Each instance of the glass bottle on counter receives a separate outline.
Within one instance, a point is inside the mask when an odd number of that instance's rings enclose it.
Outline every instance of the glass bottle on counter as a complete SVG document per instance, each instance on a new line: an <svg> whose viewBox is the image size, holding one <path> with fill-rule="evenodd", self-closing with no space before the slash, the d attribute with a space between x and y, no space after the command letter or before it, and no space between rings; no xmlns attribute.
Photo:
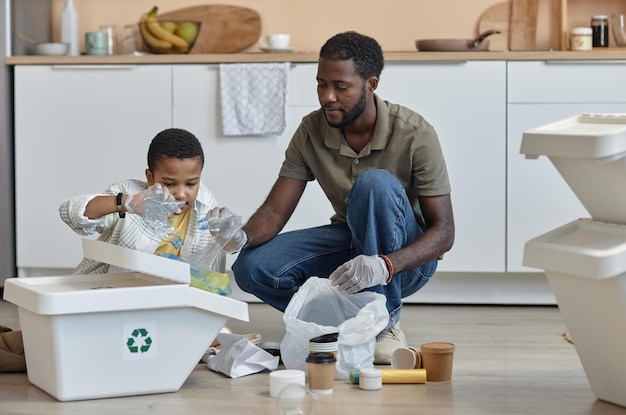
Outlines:
<svg viewBox="0 0 626 415"><path fill-rule="evenodd" d="M592 45L594 48L599 47L609 47L609 32L608 25L609 27L608 19L608 15L596 15L592 17L591 21L592 35Z"/></svg>
<svg viewBox="0 0 626 415"><path fill-rule="evenodd" d="M70 45L68 55L72 55L75 56L79 54L78 20L78 15L76 9L75 9L73 0L67 0L66 5L61 15L61 41Z"/></svg>

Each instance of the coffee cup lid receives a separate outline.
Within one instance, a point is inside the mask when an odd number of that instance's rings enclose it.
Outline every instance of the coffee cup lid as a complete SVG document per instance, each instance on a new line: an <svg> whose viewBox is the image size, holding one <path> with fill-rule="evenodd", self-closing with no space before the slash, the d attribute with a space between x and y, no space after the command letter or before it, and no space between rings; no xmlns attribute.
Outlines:
<svg viewBox="0 0 626 415"><path fill-rule="evenodd" d="M336 362L336 358L334 354L332 353L325 352L321 352L319 353L311 353L307 355L306 362L309 363L331 363Z"/></svg>
<svg viewBox="0 0 626 415"><path fill-rule="evenodd" d="M430 342L428 343L424 343L420 345L420 349L422 352L435 353L450 353L454 351L455 347L453 343L445 342Z"/></svg>
<svg viewBox="0 0 626 415"><path fill-rule="evenodd" d="M309 342L316 343L323 343L334 342L338 341L338 339L339 333L330 333L322 335L310 339Z"/></svg>

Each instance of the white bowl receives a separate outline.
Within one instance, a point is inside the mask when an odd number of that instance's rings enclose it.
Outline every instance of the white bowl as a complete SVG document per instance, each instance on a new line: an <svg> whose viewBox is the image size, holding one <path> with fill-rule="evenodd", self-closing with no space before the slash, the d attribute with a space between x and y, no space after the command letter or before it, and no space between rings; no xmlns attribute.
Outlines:
<svg viewBox="0 0 626 415"><path fill-rule="evenodd" d="M49 43L43 42L45 43L38 43L34 45L34 50L35 54L40 55L66 55L69 50L69 43L51 42L47 42Z"/></svg>

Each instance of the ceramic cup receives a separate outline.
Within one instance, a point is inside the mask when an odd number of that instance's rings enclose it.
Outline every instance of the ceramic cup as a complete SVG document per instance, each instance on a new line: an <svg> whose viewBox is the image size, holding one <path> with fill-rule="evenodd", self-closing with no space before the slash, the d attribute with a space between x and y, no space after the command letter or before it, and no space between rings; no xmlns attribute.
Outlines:
<svg viewBox="0 0 626 415"><path fill-rule="evenodd" d="M455 348L454 344L445 342L431 342L427 343L421 344L420 349L422 360L422 365L426 372L428 382L436 382L451 381L452 377L453 355Z"/></svg>
<svg viewBox="0 0 626 415"><path fill-rule="evenodd" d="M334 380L337 360L333 353L323 352L319 353L309 353L306 359L308 376L308 384L311 391L318 394L333 394Z"/></svg>
<svg viewBox="0 0 626 415"><path fill-rule="evenodd" d="M391 361L391 365L392 369L417 369L421 368L422 363L421 354L420 350L413 347L402 347L395 350L392 356Z"/></svg>
<svg viewBox="0 0 626 415"><path fill-rule="evenodd" d="M284 49L289 48L290 40L290 34L271 34L266 36L262 40L262 46L269 49Z"/></svg>
<svg viewBox="0 0 626 415"><path fill-rule="evenodd" d="M107 55L108 51L108 34L105 32L87 32L85 35L85 41L86 53L89 55Z"/></svg>

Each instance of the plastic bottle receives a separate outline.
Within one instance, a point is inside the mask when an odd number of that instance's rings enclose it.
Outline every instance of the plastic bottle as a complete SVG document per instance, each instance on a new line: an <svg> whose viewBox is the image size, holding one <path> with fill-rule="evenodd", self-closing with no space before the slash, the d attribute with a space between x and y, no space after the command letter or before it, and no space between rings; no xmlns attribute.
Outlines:
<svg viewBox="0 0 626 415"><path fill-rule="evenodd" d="M68 55L72 55L75 56L79 54L78 22L78 15L76 9L75 10L73 0L67 0L66 5L61 15L61 41L70 45Z"/></svg>

